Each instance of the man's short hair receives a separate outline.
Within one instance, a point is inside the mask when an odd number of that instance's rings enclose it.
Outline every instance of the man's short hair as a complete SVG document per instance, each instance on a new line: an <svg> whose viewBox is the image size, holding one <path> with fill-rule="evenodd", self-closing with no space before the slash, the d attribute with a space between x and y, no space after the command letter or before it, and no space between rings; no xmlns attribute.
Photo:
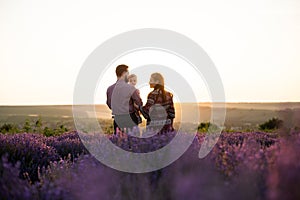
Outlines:
<svg viewBox="0 0 300 200"><path fill-rule="evenodd" d="M121 77L123 73L128 71L128 66L124 64L120 64L122 65L118 65L116 68L116 73L117 77Z"/></svg>

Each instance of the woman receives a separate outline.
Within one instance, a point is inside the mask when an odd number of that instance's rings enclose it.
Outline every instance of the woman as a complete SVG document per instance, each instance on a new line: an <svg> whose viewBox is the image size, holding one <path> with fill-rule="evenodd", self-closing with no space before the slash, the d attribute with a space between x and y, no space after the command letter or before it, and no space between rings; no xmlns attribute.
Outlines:
<svg viewBox="0 0 300 200"><path fill-rule="evenodd" d="M173 101L173 94L169 92L164 89L164 80L163 76L159 73L153 73L150 78L149 85L150 83L150 88L153 88L153 91L148 94L147 103L142 107L141 105L140 110L147 121L147 128L152 128L155 130L159 129L159 132L172 131L174 130L173 125L173 120L175 117L175 111Z"/></svg>

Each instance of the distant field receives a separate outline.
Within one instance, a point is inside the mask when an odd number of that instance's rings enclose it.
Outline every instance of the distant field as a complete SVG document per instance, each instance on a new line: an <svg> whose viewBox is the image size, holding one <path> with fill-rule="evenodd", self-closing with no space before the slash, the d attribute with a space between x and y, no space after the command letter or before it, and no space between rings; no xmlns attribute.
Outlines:
<svg viewBox="0 0 300 200"><path fill-rule="evenodd" d="M285 121L287 125L291 127L300 125L300 103L226 103L226 118L225 125L227 128L238 129L252 128L257 127L257 125L264 122L273 117L278 117ZM50 105L48 106L0 106L0 125L7 123L13 123L18 124L23 123L27 119L31 120L36 119L40 116L42 120L50 125L53 124L62 123L73 129L74 127L72 109L72 105ZM199 103L198 108L200 112L200 118L199 122L209 121L211 116L211 108L209 103ZM96 114L99 119L104 119L107 121L111 120L111 112L106 105L96 105ZM176 117L175 121L180 121L181 112L179 104L176 104ZM185 113L194 112L194 105L190 104L185 104Z"/></svg>
<svg viewBox="0 0 300 200"><path fill-rule="evenodd" d="M300 158L300 131L299 127L300 111L299 104L288 104L227 104L226 128L219 137L207 137L206 133L198 131L196 135L184 153L176 161L161 169L147 173L127 173L123 170L115 170L130 163L135 171L147 168L148 160L132 162L130 154L123 155L107 146L105 141L109 140L119 149L138 154L153 152L166 146L175 138L176 132L167 132L147 138L140 138L120 133L112 134L112 122L110 110L104 105L97 105L95 110L102 128L107 135L97 134L89 134L89 126L83 126L87 134L69 130L74 128L71 105L51 106L0 106L0 123L4 124L1 129L18 127L19 131L1 132L0 137L0 199L98 199L99 197L107 199L246 199L291 199L300 199L297 185L300 185L299 166L297 162ZM208 104L186 104L176 106L177 121L180 118L180 107L184 107L184 112L191 117L197 108L200 112L200 118L199 122L208 121L212 111ZM188 131L181 134L179 141L174 142L176 150L169 150L165 153L158 153L152 159L149 166L156 166L162 159L170 160L170 156L189 141L190 135ZM283 119L285 126L281 129L261 131L254 130L258 124L263 123L273 117L277 117ZM204 142L215 143L213 148L206 157L199 160L199 148L205 147ZM87 119L93 115L87 109L94 111L93 107L80 106L80 118ZM191 131L198 125L185 122L184 127ZM111 165L104 165L103 160L112 159ZM290 127L295 129L284 129Z"/></svg>

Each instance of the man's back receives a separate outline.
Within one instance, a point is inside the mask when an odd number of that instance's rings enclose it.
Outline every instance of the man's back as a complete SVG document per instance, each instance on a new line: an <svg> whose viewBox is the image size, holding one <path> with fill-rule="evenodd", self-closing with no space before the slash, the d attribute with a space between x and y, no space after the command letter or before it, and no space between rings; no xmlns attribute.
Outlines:
<svg viewBox="0 0 300 200"><path fill-rule="evenodd" d="M137 104L138 105L142 105L142 101L140 97L136 88L129 84L128 84L123 80L119 80L114 84L107 88L107 102L106 102L108 106L112 111L113 115L122 115L132 113L134 112L134 107L133 102Z"/></svg>

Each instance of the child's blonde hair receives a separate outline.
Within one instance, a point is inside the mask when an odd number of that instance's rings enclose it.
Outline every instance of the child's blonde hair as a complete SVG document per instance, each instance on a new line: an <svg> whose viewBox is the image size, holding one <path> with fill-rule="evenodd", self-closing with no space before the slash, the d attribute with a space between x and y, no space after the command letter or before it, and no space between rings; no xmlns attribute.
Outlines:
<svg viewBox="0 0 300 200"><path fill-rule="evenodd" d="M129 76L128 74L128 79L135 78L136 78L138 77L134 74L130 74Z"/></svg>

